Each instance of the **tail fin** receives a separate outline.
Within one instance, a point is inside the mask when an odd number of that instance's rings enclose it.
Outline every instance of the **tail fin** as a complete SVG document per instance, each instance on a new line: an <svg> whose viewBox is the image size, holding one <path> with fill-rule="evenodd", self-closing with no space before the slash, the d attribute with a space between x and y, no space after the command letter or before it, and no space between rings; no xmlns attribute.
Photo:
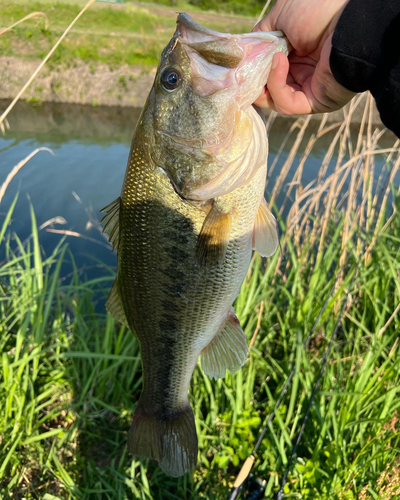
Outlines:
<svg viewBox="0 0 400 500"><path fill-rule="evenodd" d="M160 466L164 473L170 476L177 477L186 473L195 467L197 462L198 444L193 412L190 406L168 418L161 419L153 415L148 415L143 409L139 404L133 417L131 428L129 434L129 450L133 455L152 458L158 461Z"/></svg>

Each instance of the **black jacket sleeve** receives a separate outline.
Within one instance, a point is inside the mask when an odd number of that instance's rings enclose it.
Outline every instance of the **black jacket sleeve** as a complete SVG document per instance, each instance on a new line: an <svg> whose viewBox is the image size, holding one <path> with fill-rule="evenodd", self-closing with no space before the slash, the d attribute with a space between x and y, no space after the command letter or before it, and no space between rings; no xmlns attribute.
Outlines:
<svg viewBox="0 0 400 500"><path fill-rule="evenodd" d="M349 90L356 92L370 91L374 97L383 123L400 138L400 0L350 0L340 17L333 36L330 64L333 75L338 82Z"/></svg>

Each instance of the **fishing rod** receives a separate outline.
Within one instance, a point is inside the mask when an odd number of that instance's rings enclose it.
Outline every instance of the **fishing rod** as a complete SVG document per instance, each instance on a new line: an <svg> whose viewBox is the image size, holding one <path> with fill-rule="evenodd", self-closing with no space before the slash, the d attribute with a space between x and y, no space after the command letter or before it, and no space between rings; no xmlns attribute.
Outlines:
<svg viewBox="0 0 400 500"><path fill-rule="evenodd" d="M275 417L277 411L281 404L294 375L296 366L294 364L277 401L273 410L269 416L255 445L252 452L243 465L238 475L230 492L227 500L237 500L245 484L248 490L248 495L245 500L258 500L264 497L266 486L266 480L261 480L250 474L252 468L256 459L256 454L269 426ZM357 273L354 273L349 288L347 292L327 350L323 358L321 368L308 405L307 409L298 437L294 446L279 490L274 497L275 500L282 500L284 487L287 481L288 475L307 422L311 408L315 398L326 364L334 343L341 322L343 317L345 308L351 289L353 281ZM336 278L331 290L306 340L304 347L307 349L312 337L321 317L324 312L335 289L338 278Z"/></svg>

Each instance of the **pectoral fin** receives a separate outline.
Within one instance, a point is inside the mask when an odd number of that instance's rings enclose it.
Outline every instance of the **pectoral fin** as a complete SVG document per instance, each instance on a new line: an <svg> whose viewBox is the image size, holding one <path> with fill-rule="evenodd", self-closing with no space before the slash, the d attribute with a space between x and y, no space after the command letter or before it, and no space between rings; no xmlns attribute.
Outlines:
<svg viewBox="0 0 400 500"><path fill-rule="evenodd" d="M240 369L243 365L247 357L248 349L246 337L235 314L235 312L232 307L220 329L209 345L205 348L201 354L201 365L204 372L211 378L217 379L225 377L227 368L232 373Z"/></svg>
<svg viewBox="0 0 400 500"><path fill-rule="evenodd" d="M197 241L196 255L200 264L209 267L216 265L223 265L230 236L232 220L232 216L231 212L223 212L215 202L212 208L205 219Z"/></svg>
<svg viewBox="0 0 400 500"><path fill-rule="evenodd" d="M123 324L129 328L128 322L125 313L121 299L119 294L118 285L118 279L115 279L106 302L106 308L111 315L119 322Z"/></svg>
<svg viewBox="0 0 400 500"><path fill-rule="evenodd" d="M275 218L269 209L264 198L258 210L253 231L253 247L262 257L268 257L274 254L279 244L279 236L277 223Z"/></svg>
<svg viewBox="0 0 400 500"><path fill-rule="evenodd" d="M120 198L118 198L102 209L101 212L105 212L105 216L102 218L101 222L103 225L103 231L109 235L109 240L112 245L113 251L118 248L119 238L119 220L120 202Z"/></svg>

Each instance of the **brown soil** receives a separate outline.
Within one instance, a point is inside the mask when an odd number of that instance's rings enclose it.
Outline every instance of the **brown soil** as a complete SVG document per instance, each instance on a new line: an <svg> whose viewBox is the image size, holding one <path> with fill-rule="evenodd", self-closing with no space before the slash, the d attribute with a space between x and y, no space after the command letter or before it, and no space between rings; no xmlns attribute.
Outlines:
<svg viewBox="0 0 400 500"><path fill-rule="evenodd" d="M154 79L156 68L151 68L148 72L138 67L123 66L113 70L106 65L99 65L94 68L82 62L77 62L76 66L54 69L44 68L24 94L22 98L35 101L72 103L96 105L100 104L106 105L142 107L146 99ZM33 61L11 57L0 57L0 99L13 99L40 63L40 60Z"/></svg>

